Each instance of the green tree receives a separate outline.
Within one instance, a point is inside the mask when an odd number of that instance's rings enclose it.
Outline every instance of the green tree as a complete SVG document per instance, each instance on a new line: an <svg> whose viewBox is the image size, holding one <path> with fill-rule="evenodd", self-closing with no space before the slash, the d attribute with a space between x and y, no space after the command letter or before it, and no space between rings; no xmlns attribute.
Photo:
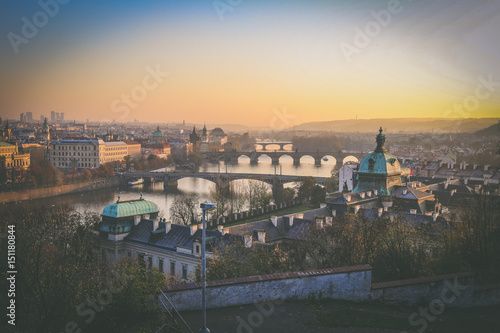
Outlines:
<svg viewBox="0 0 500 333"><path fill-rule="evenodd" d="M309 176L307 177L302 177L297 185L297 190L299 199L304 199L309 200L311 197L314 189L316 185L316 181L314 177Z"/></svg>
<svg viewBox="0 0 500 333"><path fill-rule="evenodd" d="M133 259L125 258L113 266L114 274L120 278L111 280L111 285L107 285L107 289L115 291L112 295L112 298L104 310L96 315L96 319L85 329L85 332L95 332L99 333L116 332L152 332L160 328L165 321L164 316L160 310L155 297L158 293L158 289L162 289L166 284L165 276L155 268L147 268L144 264L139 262L140 259Z"/></svg>
<svg viewBox="0 0 500 333"><path fill-rule="evenodd" d="M130 171L131 163L132 163L132 159L131 155L127 155L124 157L124 161L126 166L126 170L129 171Z"/></svg>

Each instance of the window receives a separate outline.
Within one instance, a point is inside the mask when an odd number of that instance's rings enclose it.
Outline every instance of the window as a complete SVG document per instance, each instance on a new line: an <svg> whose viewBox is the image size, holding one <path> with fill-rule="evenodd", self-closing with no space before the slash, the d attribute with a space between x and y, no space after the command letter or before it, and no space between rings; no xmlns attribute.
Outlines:
<svg viewBox="0 0 500 333"><path fill-rule="evenodd" d="M196 282L201 282L201 270L198 266L195 271L195 274Z"/></svg>
<svg viewBox="0 0 500 333"><path fill-rule="evenodd" d="M187 265L183 264L182 267L182 277L183 279L187 279L187 269L188 271Z"/></svg>
<svg viewBox="0 0 500 333"><path fill-rule="evenodd" d="M164 271L163 267L164 263L163 259L160 258L159 261L159 265L158 267L159 271L163 273Z"/></svg>
<svg viewBox="0 0 500 333"><path fill-rule="evenodd" d="M128 257L132 257L132 252L130 251L128 251Z"/></svg>
<svg viewBox="0 0 500 333"><path fill-rule="evenodd" d="M150 257L148 259L148 268L152 268L153 266L153 259L154 258Z"/></svg>
<svg viewBox="0 0 500 333"><path fill-rule="evenodd" d="M171 261L170 264L170 273L172 276L176 274L175 271L175 261Z"/></svg>
<svg viewBox="0 0 500 333"><path fill-rule="evenodd" d="M199 254L200 252L200 245L196 245L196 253Z"/></svg>

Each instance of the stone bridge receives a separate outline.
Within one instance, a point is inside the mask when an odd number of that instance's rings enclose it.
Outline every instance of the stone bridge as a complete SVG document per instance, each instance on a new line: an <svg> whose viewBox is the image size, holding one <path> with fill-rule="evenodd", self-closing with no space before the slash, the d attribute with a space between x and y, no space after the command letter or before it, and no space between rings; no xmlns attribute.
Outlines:
<svg viewBox="0 0 500 333"><path fill-rule="evenodd" d="M346 157L353 157L360 161L367 154L362 152L347 152L343 151L335 152L319 152L321 151L313 152L289 151L253 151L251 152L207 152L202 154L205 159L207 159L211 162L216 163L219 161L223 161L229 164L238 164L238 157L245 156L250 158L250 163L255 166L258 162L260 156L266 156L271 157L273 165L278 165L281 157L286 156L293 158L293 164L296 166L300 165L301 158L308 156L314 158L316 166L321 166L321 162L324 157L333 157L339 163L344 164Z"/></svg>
<svg viewBox="0 0 500 333"><path fill-rule="evenodd" d="M261 146L263 151L265 151L267 150L267 146L272 145L277 145L281 148L278 150L284 150L284 147L288 145L292 145L293 148L293 143L290 141L276 141L274 142L256 142L254 146Z"/></svg>
<svg viewBox="0 0 500 333"><path fill-rule="evenodd" d="M121 184L126 184L130 179L141 178L164 182L164 187L177 187L177 181L184 178L199 178L211 181L218 185L229 184L230 181L241 179L249 179L258 180L274 186L299 181L303 176L284 175L264 174L240 173L225 173L203 172L128 172L119 174ZM326 177L314 177L319 185L323 185L328 178Z"/></svg>

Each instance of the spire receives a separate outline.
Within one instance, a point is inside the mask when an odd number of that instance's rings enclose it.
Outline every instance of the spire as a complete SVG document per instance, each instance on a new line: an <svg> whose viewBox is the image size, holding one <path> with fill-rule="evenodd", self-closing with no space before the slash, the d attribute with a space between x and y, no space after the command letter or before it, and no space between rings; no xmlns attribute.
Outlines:
<svg viewBox="0 0 500 333"><path fill-rule="evenodd" d="M383 134L383 130L381 126L379 130L379 136L378 134L376 138L377 146L374 152L382 153L386 153L387 151L384 146L385 142L385 135Z"/></svg>

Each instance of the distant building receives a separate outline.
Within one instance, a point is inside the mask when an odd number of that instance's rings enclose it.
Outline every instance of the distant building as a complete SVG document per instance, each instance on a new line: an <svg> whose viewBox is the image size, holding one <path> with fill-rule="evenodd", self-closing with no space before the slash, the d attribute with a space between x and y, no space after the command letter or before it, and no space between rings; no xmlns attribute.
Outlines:
<svg viewBox="0 0 500 333"><path fill-rule="evenodd" d="M20 168L27 169L30 165L30 153L25 154L21 154L18 152L18 148L16 144L12 144L4 141L0 141L0 167L6 169L8 173L14 168Z"/></svg>
<svg viewBox="0 0 500 333"><path fill-rule="evenodd" d="M0 141L10 141L12 138L11 128L10 128L8 120L7 120L4 127L0 132L1 136Z"/></svg>
<svg viewBox="0 0 500 333"><path fill-rule="evenodd" d="M53 166L61 168L98 168L100 165L111 162L119 162L123 161L125 156L137 153L139 143L132 142L129 144L120 141L114 142L105 142L100 139L82 139L80 140L54 140L50 142L48 153L49 159Z"/></svg>
<svg viewBox="0 0 500 333"><path fill-rule="evenodd" d="M26 122L30 123L33 122L33 116L32 112L27 112L26 115Z"/></svg>

